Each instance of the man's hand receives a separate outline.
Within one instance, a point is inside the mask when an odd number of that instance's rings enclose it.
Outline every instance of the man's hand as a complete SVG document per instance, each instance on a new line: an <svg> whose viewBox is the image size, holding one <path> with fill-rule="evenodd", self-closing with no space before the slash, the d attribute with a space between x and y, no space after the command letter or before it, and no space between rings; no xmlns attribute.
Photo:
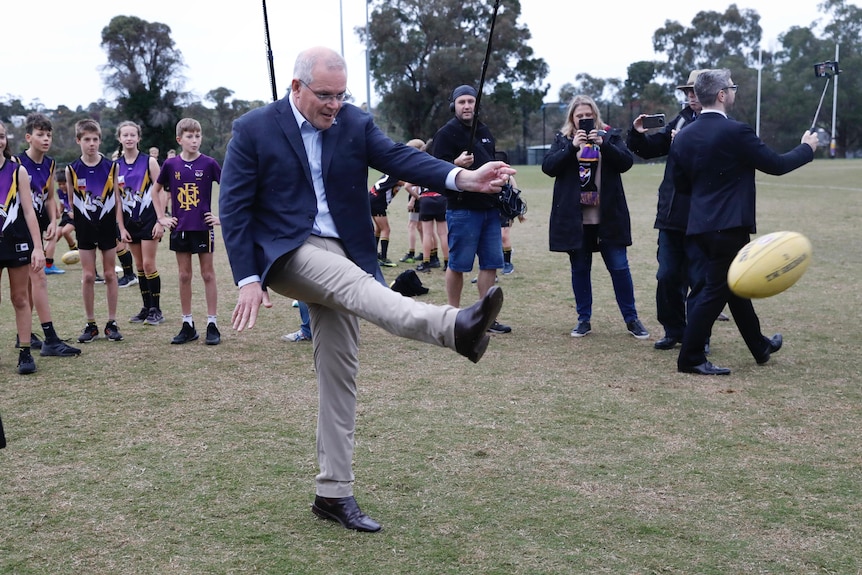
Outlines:
<svg viewBox="0 0 862 575"><path fill-rule="evenodd" d="M262 305L266 308L273 307L267 290L262 290L260 282L252 282L241 287L239 291L238 300L232 315L232 326L236 331L241 332L246 328L251 329L254 327L260 306Z"/></svg>
<svg viewBox="0 0 862 575"><path fill-rule="evenodd" d="M485 164L476 170L462 170L458 172L455 178L455 183L459 190L492 194L499 193L503 186L507 182L509 177L518 173L506 163L499 161L493 161Z"/></svg>
<svg viewBox="0 0 862 575"><path fill-rule="evenodd" d="M803 135L801 139L801 143L808 144L812 149L812 151L816 151L819 144L819 139L816 133L810 131L806 131Z"/></svg>
<svg viewBox="0 0 862 575"><path fill-rule="evenodd" d="M474 161L474 155L467 152L468 151L463 151L453 162L456 166L464 168L468 168L473 165Z"/></svg>

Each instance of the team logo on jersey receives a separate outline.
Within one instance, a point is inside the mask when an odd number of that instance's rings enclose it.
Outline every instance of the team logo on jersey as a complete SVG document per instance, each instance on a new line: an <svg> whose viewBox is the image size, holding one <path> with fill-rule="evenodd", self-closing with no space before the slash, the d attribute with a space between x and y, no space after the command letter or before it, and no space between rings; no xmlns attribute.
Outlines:
<svg viewBox="0 0 862 575"><path fill-rule="evenodd" d="M196 184L188 183L177 190L176 198L180 209L187 211L189 211L198 206L200 202L200 198L199 189Z"/></svg>

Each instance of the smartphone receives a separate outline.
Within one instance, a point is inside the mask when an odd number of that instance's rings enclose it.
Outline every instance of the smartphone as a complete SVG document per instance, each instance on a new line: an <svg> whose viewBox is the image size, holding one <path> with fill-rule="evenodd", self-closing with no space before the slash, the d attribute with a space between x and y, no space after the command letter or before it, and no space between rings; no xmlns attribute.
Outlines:
<svg viewBox="0 0 862 575"><path fill-rule="evenodd" d="M660 128L665 126L665 114L656 114L654 115L647 115L642 119L642 124L645 129Z"/></svg>
<svg viewBox="0 0 862 575"><path fill-rule="evenodd" d="M592 118L584 118L579 120L578 127L579 130L584 130L588 134L595 129L595 120Z"/></svg>

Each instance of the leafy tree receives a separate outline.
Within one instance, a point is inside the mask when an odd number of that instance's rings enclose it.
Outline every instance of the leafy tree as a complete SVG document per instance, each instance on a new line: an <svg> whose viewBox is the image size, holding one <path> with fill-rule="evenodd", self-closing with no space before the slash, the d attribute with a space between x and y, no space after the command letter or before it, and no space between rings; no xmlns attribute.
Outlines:
<svg viewBox="0 0 862 575"><path fill-rule="evenodd" d="M372 76L382 101L378 109L384 125L390 126L397 138L430 137L450 117L449 100L452 90L460 84L478 85L490 30L493 5L486 0L395 0L390 2L377 2L370 19L368 35L361 27L356 31L368 46ZM527 119L520 117L513 121L512 115L524 107L513 102L522 97L531 100L548 89L541 84L548 71L544 61L533 57L532 49L527 45L530 35L528 28L517 23L521 4L515 0L500 6L495 23L492 51L487 67L484 94L493 93L496 86L501 85L500 95L482 99L482 117L495 133L509 133L507 126L518 125L522 133Z"/></svg>
<svg viewBox="0 0 862 575"><path fill-rule="evenodd" d="M745 66L752 67L757 61L757 53L762 37L759 14L751 9L740 10L736 4L731 4L724 13L713 11L699 11L692 20L690 27L686 27L675 21L666 21L665 26L654 33L653 46L656 53L666 54L667 60L659 64L659 71L672 82L686 78L691 70L697 69L727 67L724 63L730 59L743 62Z"/></svg>
<svg viewBox="0 0 862 575"><path fill-rule="evenodd" d="M118 95L118 105L117 110L124 120L133 120L142 126L142 147L157 146L163 150L175 144L175 126L180 117L179 97L180 74L184 65L180 51L174 45L169 27L161 23L151 23L134 16L115 16L102 31L102 46L107 52L108 62L103 68L106 87Z"/></svg>

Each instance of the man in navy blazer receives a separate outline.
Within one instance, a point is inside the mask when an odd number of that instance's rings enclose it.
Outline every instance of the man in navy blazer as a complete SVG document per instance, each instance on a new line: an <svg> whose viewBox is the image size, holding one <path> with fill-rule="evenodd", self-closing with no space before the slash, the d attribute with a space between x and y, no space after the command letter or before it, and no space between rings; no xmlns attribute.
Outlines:
<svg viewBox="0 0 862 575"><path fill-rule="evenodd" d="M741 298L732 293L727 283L727 272L738 251L750 241L750 234L755 232L755 170L774 175L783 175L813 160L818 141L815 133L806 131L799 146L784 154L778 154L765 145L750 126L728 118L727 113L734 105L737 88L728 69L702 71L695 82L695 92L704 109L697 121L676 135L671 146L670 158L674 163L674 184L677 192L691 195L691 203L686 234L699 244L707 258L706 284L688 319L678 360L678 371L703 375L728 375L731 369L715 366L705 358L704 347L715 320L727 303L746 344L758 364L766 363L782 346L781 333L769 338L762 334L759 321L750 299Z"/></svg>
<svg viewBox="0 0 862 575"><path fill-rule="evenodd" d="M514 170L500 161L476 171L464 170L388 138L376 127L371 116L346 102L347 76L344 59L331 49L316 46L298 55L289 94L282 99L246 114L235 122L224 160L219 199L223 236L239 295L231 321L238 332L254 327L260 306L271 307L267 289L308 303L319 392L317 447L320 469L312 511L317 515L358 531L379 531L380 525L360 510L353 496L353 460L360 317L397 335L451 348L476 363L490 342L486 332L502 306L503 294L498 288L467 309L431 305L402 296L385 285L378 263L367 191L368 167L434 189L459 189L466 192L497 193Z"/></svg>

